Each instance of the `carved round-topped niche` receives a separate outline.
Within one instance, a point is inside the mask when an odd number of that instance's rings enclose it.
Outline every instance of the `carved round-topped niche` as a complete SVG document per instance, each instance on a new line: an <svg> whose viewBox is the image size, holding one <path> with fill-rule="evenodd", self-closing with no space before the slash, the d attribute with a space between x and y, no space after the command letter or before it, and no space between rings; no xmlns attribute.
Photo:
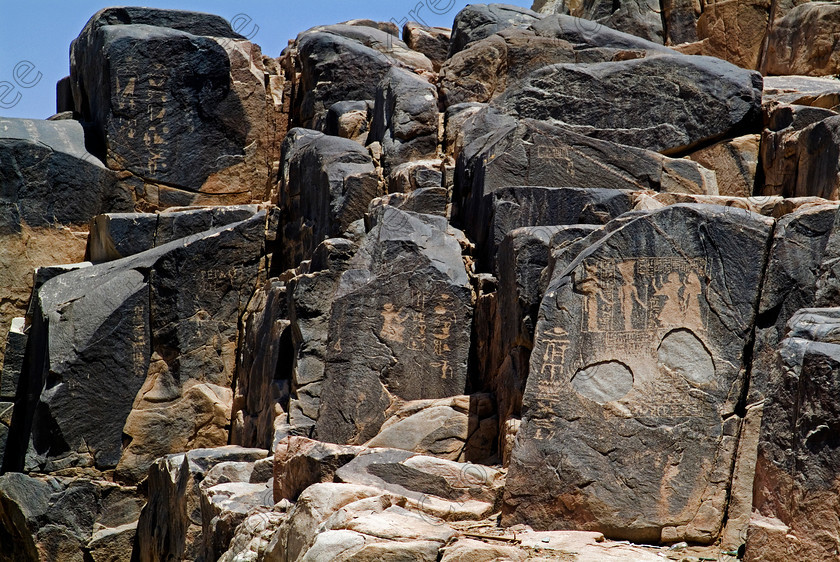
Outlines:
<svg viewBox="0 0 840 562"><path fill-rule="evenodd" d="M682 328L671 331L665 335L658 348L658 361L660 369L665 369L681 376L690 382L700 385L707 384L714 378L715 370L713 359L705 344L690 330Z"/></svg>
<svg viewBox="0 0 840 562"><path fill-rule="evenodd" d="M571 380L572 386L577 393L601 405L623 398L633 387L633 374L629 367L618 361L608 361L592 364L578 371Z"/></svg>

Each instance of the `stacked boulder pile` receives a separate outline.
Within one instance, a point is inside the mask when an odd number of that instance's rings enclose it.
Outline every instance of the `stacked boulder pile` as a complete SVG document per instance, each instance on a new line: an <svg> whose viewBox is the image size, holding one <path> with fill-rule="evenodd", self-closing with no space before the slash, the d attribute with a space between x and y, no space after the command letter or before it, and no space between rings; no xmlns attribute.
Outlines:
<svg viewBox="0 0 840 562"><path fill-rule="evenodd" d="M0 380L0 561L221 561L836 560L840 552L840 225L840 49L840 4L774 0L734 2L536 0L533 10L498 4L466 6L449 29L358 20L308 29L274 59L214 15L147 8L107 8L92 16L70 48L70 75L58 83L57 114L46 121L0 118L0 291L3 365Z"/></svg>

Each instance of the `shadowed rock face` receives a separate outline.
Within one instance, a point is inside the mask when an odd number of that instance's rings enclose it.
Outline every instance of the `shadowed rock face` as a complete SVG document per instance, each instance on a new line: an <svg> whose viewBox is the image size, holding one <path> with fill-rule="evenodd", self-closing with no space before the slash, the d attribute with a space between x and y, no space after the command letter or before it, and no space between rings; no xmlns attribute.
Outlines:
<svg viewBox="0 0 840 562"><path fill-rule="evenodd" d="M237 323L254 288L263 246L265 214L261 213L251 219L169 243L131 257L71 272L46 282L37 293L24 370L24 382L19 386L13 423L15 437L6 450L4 469L53 471L65 467L95 467L101 470L117 468L122 478L133 482L142 478L151 462L162 454L196 446L225 444L230 416L231 386L237 343ZM88 411L92 403L97 404L96 413Z"/></svg>
<svg viewBox="0 0 840 562"><path fill-rule="evenodd" d="M80 123L71 120L51 121L0 118L0 241L0 330L5 335L13 318L25 313L33 285L33 270L38 266L79 262L84 259L84 241L87 224L95 215L105 212L133 210L132 195L118 185L117 176L86 150L84 129Z"/></svg>
<svg viewBox="0 0 840 562"><path fill-rule="evenodd" d="M329 335L326 351L325 379L316 430L319 440L343 443L363 443L376 435L385 419L385 412L395 400L415 400L459 395L466 390L468 349L459 343L470 338L473 297L456 232L441 217L411 213L385 206L374 210L375 223L347 271L342 274L331 309ZM363 356L358 353L359 348L368 350Z"/></svg>
<svg viewBox="0 0 840 562"><path fill-rule="evenodd" d="M102 10L93 16L71 47L71 79L77 114L93 125L90 143L111 169L129 171L132 177L121 180L149 209L195 203L234 204L267 198L269 175L267 100L260 49L232 31L223 18L197 13L135 8Z"/></svg>
<svg viewBox="0 0 840 562"><path fill-rule="evenodd" d="M840 358L834 334L838 324L838 309L806 309L798 311L788 324L787 338L782 341L777 352L777 362L771 371L761 428L755 477L754 511L750 523L745 559L753 561L766 560L779 556L794 559L829 560L836 557L839 528L837 514L840 510L836 475L840 461L837 444L838 407L836 402Z"/></svg>
<svg viewBox="0 0 840 562"><path fill-rule="evenodd" d="M506 487L504 524L523 522L539 528L565 527L601 531L611 536L637 540L713 542L722 524L735 446L736 408L744 389L745 351L753 325L772 221L747 212L692 205L675 205L652 213L627 216L574 258L558 259L541 306L523 405L523 424L517 437Z"/></svg>
<svg viewBox="0 0 840 562"><path fill-rule="evenodd" d="M310 259L315 249L323 240L341 235L353 221L361 219L371 200L380 194L379 177L370 155L362 146L351 140L328 136L316 131L295 128L289 133L283 143L282 176L279 205L282 215L278 264L273 266L279 272L296 266L303 260Z"/></svg>
<svg viewBox="0 0 840 562"><path fill-rule="evenodd" d="M0 522L3 526L3 548L0 554L1 562L27 562L47 559L82 560L83 552L94 560L130 554L135 535L138 517L143 503L135 488L119 485L102 479L31 476L18 473L11 473L0 476Z"/></svg>

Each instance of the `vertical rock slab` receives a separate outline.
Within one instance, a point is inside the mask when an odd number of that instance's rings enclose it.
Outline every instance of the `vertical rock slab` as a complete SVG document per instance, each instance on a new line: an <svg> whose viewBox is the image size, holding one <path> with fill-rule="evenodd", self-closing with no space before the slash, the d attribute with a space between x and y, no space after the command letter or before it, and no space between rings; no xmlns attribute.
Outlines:
<svg viewBox="0 0 840 562"><path fill-rule="evenodd" d="M757 561L785 559L794 560L836 560L840 539L840 492L836 477L840 464L837 442L838 411L836 397L840 389L840 350L835 337L839 321L837 309L802 309L789 321L787 338L781 343L764 407L758 451L752 514L744 560Z"/></svg>
<svg viewBox="0 0 840 562"><path fill-rule="evenodd" d="M762 134L760 157L764 173L764 184L762 194L792 197L813 195L829 199L837 199L840 186L840 169L837 164L840 153L840 116L835 112L824 108L795 105L780 105L769 113L768 123Z"/></svg>
<svg viewBox="0 0 840 562"><path fill-rule="evenodd" d="M325 365L330 322L330 313L336 290L342 273L348 269L350 261L358 249L357 245L346 239L327 239L319 245L306 272L290 280L288 287L292 343L294 350L292 369L292 384L288 419L291 432L296 435L312 436L320 405L321 394L325 378Z"/></svg>
<svg viewBox="0 0 840 562"><path fill-rule="evenodd" d="M473 306L473 294L461 251L459 232L449 227L444 217L417 214L383 206L374 210L372 227L347 271L342 274L331 309L324 378L316 435L319 440L338 443L361 444L376 436L385 419L386 410L397 400L413 400L448 397L464 394L467 383L467 366Z"/></svg>
<svg viewBox="0 0 840 562"><path fill-rule="evenodd" d="M779 344L785 337L788 323L799 309L815 306L817 295L817 284L824 260L832 258L826 251L829 239L834 229L837 205L818 205L793 212L779 219L776 225L756 321L756 327L750 385L750 403L767 398L770 385L776 384L771 379L777 368L776 352Z"/></svg>
<svg viewBox="0 0 840 562"><path fill-rule="evenodd" d="M0 372L0 401L9 401L15 398L21 372L23 368L24 358L27 340L27 336L25 332L25 318L19 317L13 319L6 340L6 352L3 358L3 363L2 372Z"/></svg>
<svg viewBox="0 0 840 562"><path fill-rule="evenodd" d="M212 468L224 462L255 462L267 456L266 450L228 446L211 449L198 449L182 454L169 455L157 460L151 465L147 482L149 498L140 515L137 527L136 550L138 554L136 559L142 562L153 562L161 560L186 561L196 561L203 560L201 497L200 485Z"/></svg>
<svg viewBox="0 0 840 562"><path fill-rule="evenodd" d="M383 175L388 176L393 168L408 161L436 158L438 151L439 121L437 88L427 80L404 69L394 67L387 72L378 86L368 142L380 142L382 146L382 157Z"/></svg>
<svg viewBox="0 0 840 562"><path fill-rule="evenodd" d="M522 397L529 374L529 358L534 345L534 331L537 323L539 306L543 296L542 278L544 270L551 272L551 254L555 249L587 236L599 227L594 225L546 226L516 228L507 234L499 247L497 266L498 288L494 295L497 303L497 311L490 326L476 326L476 332L489 348L495 348L496 362L490 361L482 365L484 380L496 398L501 428L512 418L521 417Z"/></svg>
<svg viewBox="0 0 840 562"><path fill-rule="evenodd" d="M243 446L271 449L275 432L275 422L279 417L282 424L287 421L293 354L286 287L282 282L273 281L259 288L253 296L243 319L236 373L236 385L232 416L231 443Z"/></svg>
<svg viewBox="0 0 840 562"><path fill-rule="evenodd" d="M662 4L664 28L666 44L671 45L678 45L684 43L690 43L698 40L697 31L697 19L699 15L697 6L693 0L663 0Z"/></svg>
<svg viewBox="0 0 840 562"><path fill-rule="evenodd" d="M807 2L794 7L774 23L769 33L762 72L771 75L799 75L824 76L837 74L840 69L840 56L836 50L834 38L840 29L840 6L830 2Z"/></svg>
<svg viewBox="0 0 840 562"><path fill-rule="evenodd" d="M51 121L0 118L0 251L0 333L6 334L13 317L24 315L33 287L32 270L47 264L72 263L83 261L87 225L92 217L103 212L133 210L133 201L130 194L118 187L116 175L85 149L85 134L81 124L74 120ZM0 353L5 345L3 337L0 341Z"/></svg>
<svg viewBox="0 0 840 562"><path fill-rule="evenodd" d="M139 205L150 209L189 204L235 204L267 199L271 166L269 116L273 111L265 85L267 75L259 48L234 32L223 18L207 14L145 8L110 8L99 11L91 18L71 46L71 78L76 110L83 120L92 123L97 150L111 169L128 172L120 183L133 191Z"/></svg>
<svg viewBox="0 0 840 562"><path fill-rule="evenodd" d="M362 218L371 200L381 194L380 180L368 151L358 143L347 139L328 136L316 131L296 128L291 130L284 141L279 205L282 215L279 237L280 256L275 258L279 263L271 267L278 273L296 267L304 260L311 258L314 250L325 239L340 236L354 221Z"/></svg>
<svg viewBox="0 0 840 562"><path fill-rule="evenodd" d="M151 462L164 454L228 443L234 376L239 338L239 322L254 291L261 271L265 237L266 215L261 212L250 219L215 229L158 247L159 255L149 273L151 354L145 380L135 399L123 430L125 442L117 473L130 481L143 476Z"/></svg>
<svg viewBox="0 0 840 562"><path fill-rule="evenodd" d="M718 57L743 68L752 69L759 69L769 19L772 0L751 0L747 1L716 1L705 3L697 20L696 35L701 41L701 51L703 55Z"/></svg>
<svg viewBox="0 0 840 562"><path fill-rule="evenodd" d="M744 211L708 205L682 204L619 219L566 267L556 267L541 306L523 405L523 421L514 447L506 488L503 524L525 523L543 529L562 527L600 531L612 537L641 541L676 541L713 542L721 531L734 458L738 423L735 406L743 399L746 355L754 321L773 220Z"/></svg>
<svg viewBox="0 0 840 562"><path fill-rule="evenodd" d="M167 453L227 443L239 319L255 287L264 245L265 213L260 213L251 219L175 241L131 257L64 273L44 283L34 297L35 309L12 424L12 430L4 460L4 470L36 469L47 472L73 467L117 468L118 477L130 481L140 480L153 460Z"/></svg>
<svg viewBox="0 0 840 562"><path fill-rule="evenodd" d="M368 25L351 25L349 23L316 27L299 34L289 50L299 75L295 77L294 92L291 108L291 125L324 131L327 114L330 107L339 102L373 100L379 83L392 66L400 66L410 71L433 72L432 62L423 54L412 50L404 43L389 33Z"/></svg>

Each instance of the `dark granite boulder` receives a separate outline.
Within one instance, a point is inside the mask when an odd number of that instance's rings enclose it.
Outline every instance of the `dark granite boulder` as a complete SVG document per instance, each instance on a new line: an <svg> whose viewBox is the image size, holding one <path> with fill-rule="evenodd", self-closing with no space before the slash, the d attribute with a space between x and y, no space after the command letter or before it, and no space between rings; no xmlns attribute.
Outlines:
<svg viewBox="0 0 840 562"><path fill-rule="evenodd" d="M605 227L599 238L567 264L557 263L542 303L523 406L523 422L516 439L505 491L504 525L521 522L544 529L561 527L600 531L612 537L654 542L687 540L710 543L718 537L724 518L739 421L736 410L745 392L746 360L773 221L749 212L707 205L675 205L651 213L628 214Z"/></svg>
<svg viewBox="0 0 840 562"><path fill-rule="evenodd" d="M471 286L462 256L458 232L451 228L443 217L417 214L383 206L375 209L371 218L372 226L355 258L339 281L331 310L324 379L316 435L319 440L340 443L361 444L376 435L385 419L385 413L394 401L439 398L463 394L466 388L473 299Z"/></svg>

